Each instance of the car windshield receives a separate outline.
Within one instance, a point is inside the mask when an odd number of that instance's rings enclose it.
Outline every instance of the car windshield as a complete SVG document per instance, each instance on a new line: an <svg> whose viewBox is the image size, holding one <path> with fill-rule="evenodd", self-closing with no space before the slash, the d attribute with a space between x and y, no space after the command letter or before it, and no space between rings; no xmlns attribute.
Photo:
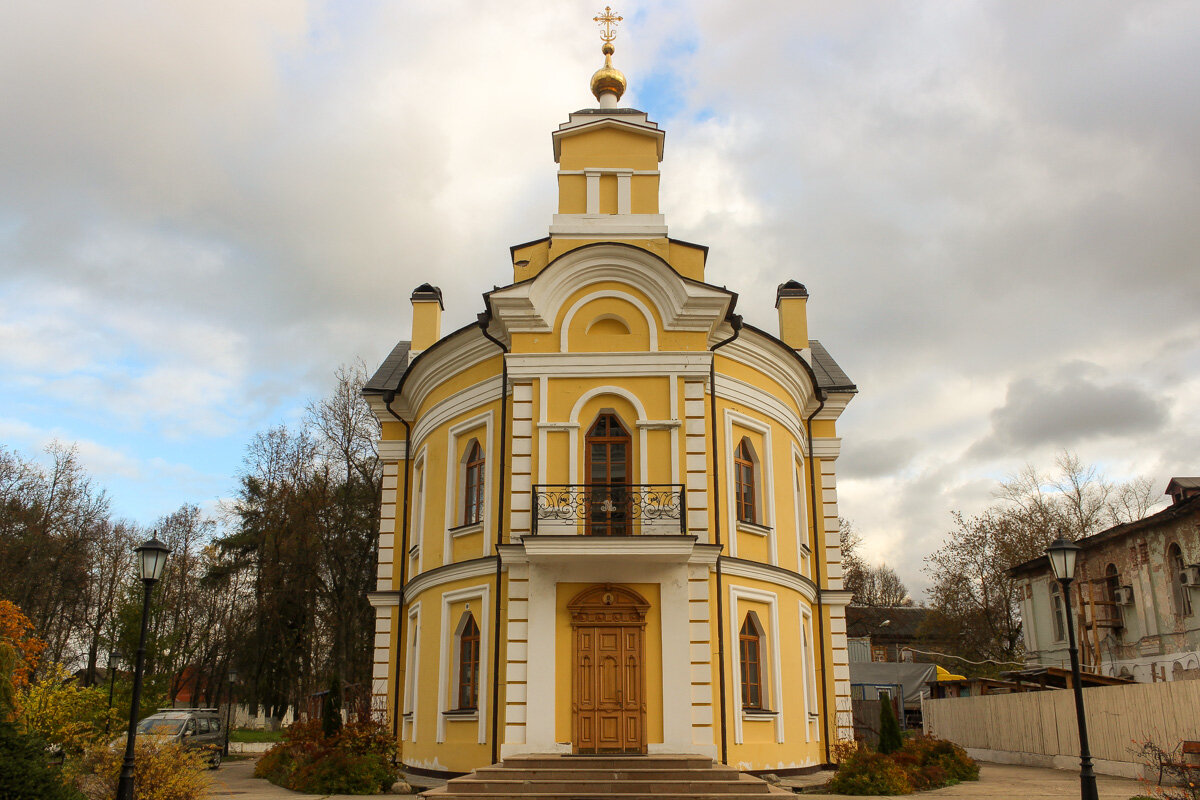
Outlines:
<svg viewBox="0 0 1200 800"><path fill-rule="evenodd" d="M139 734L154 735L161 735L168 736L178 734L185 720L181 719L154 718L152 717L144 720L139 724L137 729Z"/></svg>

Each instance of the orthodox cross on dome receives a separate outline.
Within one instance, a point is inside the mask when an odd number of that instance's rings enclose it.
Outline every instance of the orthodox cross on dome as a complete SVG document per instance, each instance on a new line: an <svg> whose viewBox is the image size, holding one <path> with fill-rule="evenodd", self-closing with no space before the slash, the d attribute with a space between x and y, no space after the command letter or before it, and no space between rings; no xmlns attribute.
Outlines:
<svg viewBox="0 0 1200 800"><path fill-rule="evenodd" d="M603 29L601 36L602 41L606 43L611 43L615 38L616 34L614 30L618 23L623 21L623 17L612 13L611 7L606 6L603 13L597 15L594 19Z"/></svg>

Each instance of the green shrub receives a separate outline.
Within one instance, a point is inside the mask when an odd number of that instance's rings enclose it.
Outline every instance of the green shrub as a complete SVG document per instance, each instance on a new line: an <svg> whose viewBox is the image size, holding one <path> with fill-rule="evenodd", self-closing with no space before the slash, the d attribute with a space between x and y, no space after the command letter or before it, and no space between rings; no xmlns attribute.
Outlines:
<svg viewBox="0 0 1200 800"><path fill-rule="evenodd" d="M21 732L14 726L8 723L0 723L0 800L82 800L82 795L65 782L60 770L48 764L46 744L38 737Z"/></svg>
<svg viewBox="0 0 1200 800"><path fill-rule="evenodd" d="M318 760L306 765L296 772L293 782L297 791L321 794L373 794L385 791L397 780L394 772L378 755L356 755L344 751L334 750Z"/></svg>
<svg viewBox="0 0 1200 800"><path fill-rule="evenodd" d="M889 755L865 750L861 750L843 761L829 784L829 788L836 793L851 795L890 795L911 794L912 790L910 782L904 770Z"/></svg>
<svg viewBox="0 0 1200 800"><path fill-rule="evenodd" d="M374 721L354 722L345 726L334 736L325 736L321 720L293 724L285 731L282 741L267 751L260 759L255 769L255 775L292 790L310 793L372 794L389 789L398 777L392 765L397 753L395 741L385 726Z"/></svg>
<svg viewBox="0 0 1200 800"><path fill-rule="evenodd" d="M880 707L880 732L878 752L885 754L891 754L900 749L902 744L902 737L891 699L884 697Z"/></svg>

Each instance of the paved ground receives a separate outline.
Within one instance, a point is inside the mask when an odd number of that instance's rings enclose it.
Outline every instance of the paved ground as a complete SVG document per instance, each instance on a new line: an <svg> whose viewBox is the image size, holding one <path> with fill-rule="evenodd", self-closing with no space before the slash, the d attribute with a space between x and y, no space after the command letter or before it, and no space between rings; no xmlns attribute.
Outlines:
<svg viewBox="0 0 1200 800"><path fill-rule="evenodd" d="M917 795L937 800L996 798L1000 800L1040 800L1044 798L1078 798L1079 784L1077 773L1041 768L981 763L981 780ZM316 795L296 793L276 786L264 780L253 778L253 760L226 762L216 773L211 796L212 800L314 800L321 797L330 800L353 800L351 795ZM1126 800L1144 792L1144 787L1135 780L1100 776L1098 783L1100 800ZM809 800L828 800L846 797L839 795L796 795Z"/></svg>
<svg viewBox="0 0 1200 800"><path fill-rule="evenodd" d="M994 798L1002 800L1039 800L1043 798L1078 798L1080 794L1079 773L1051 769L980 762L980 780L928 792L919 793L912 796L943 800ZM1099 800L1127 800L1131 797L1146 793L1146 787L1134 780L1099 775L1098 788ZM817 794L796 795L811 800L844 800L845 795Z"/></svg>
<svg viewBox="0 0 1200 800"><path fill-rule="evenodd" d="M210 799L215 800L282 800L286 798L293 800L315 800L319 798L328 798L328 800L362 800L362 796L340 795L317 795L294 792L277 786L265 780L253 777L254 760L225 762L215 773ZM414 795L386 795L386 797L414 797Z"/></svg>

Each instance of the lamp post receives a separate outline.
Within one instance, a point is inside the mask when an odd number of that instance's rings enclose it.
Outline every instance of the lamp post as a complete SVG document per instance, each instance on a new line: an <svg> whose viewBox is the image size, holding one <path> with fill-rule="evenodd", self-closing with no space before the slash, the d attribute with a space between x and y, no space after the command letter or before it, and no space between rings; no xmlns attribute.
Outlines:
<svg viewBox="0 0 1200 800"><path fill-rule="evenodd" d="M1069 587L1073 580L1076 562L1081 547L1061 536L1048 547L1047 554L1055 576L1061 585L1067 622L1069 651L1072 668L1074 694L1080 743L1080 758L1081 762L1080 779L1082 800L1098 800L1098 790L1088 742L1078 652L1071 606Z"/></svg>
<svg viewBox="0 0 1200 800"><path fill-rule="evenodd" d="M116 800L133 800L134 748L139 714L145 651L145 643L150 607L151 593L153 586L161 577L169 549L155 537L137 548L144 589L144 597L139 642L136 657L127 739L123 763L117 787Z"/></svg>
<svg viewBox="0 0 1200 800"><path fill-rule="evenodd" d="M110 674L110 686L108 696L108 709L111 711L113 704L115 681L115 663L124 656L118 651L114 649L108 653L108 670ZM105 719L105 733L108 733L111 721L111 714Z"/></svg>
<svg viewBox="0 0 1200 800"><path fill-rule="evenodd" d="M233 685L237 678L237 670L230 668L228 672L227 714L225 729L225 736L223 750L223 755L227 757L229 754L229 746L233 705Z"/></svg>

